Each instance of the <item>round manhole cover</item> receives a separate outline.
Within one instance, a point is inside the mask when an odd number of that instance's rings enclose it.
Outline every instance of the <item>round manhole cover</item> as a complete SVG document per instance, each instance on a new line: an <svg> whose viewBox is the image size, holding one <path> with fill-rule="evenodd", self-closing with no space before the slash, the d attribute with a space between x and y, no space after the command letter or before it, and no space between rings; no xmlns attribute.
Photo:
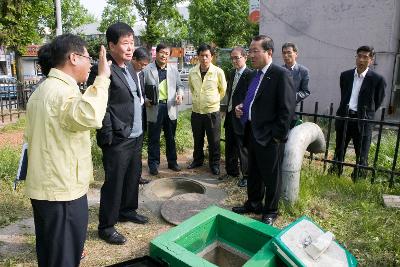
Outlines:
<svg viewBox="0 0 400 267"><path fill-rule="evenodd" d="M164 219L172 224L176 225L205 209L211 205L212 205L216 202L209 198L205 195L196 193L186 193L188 194L183 194L175 196L164 202L161 208L161 214Z"/></svg>
<svg viewBox="0 0 400 267"><path fill-rule="evenodd" d="M157 199L163 201L175 196L188 193L194 193L203 194L206 192L206 188L200 183L196 181L188 179L182 178L165 178L161 179L155 180L148 184L147 188L145 189L146 193L151 195L153 200Z"/></svg>

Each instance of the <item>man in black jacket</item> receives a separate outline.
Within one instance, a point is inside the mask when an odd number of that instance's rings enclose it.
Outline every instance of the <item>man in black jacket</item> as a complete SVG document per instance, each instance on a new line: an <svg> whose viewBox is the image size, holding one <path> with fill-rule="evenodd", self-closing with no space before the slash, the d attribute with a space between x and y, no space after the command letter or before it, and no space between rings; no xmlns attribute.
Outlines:
<svg viewBox="0 0 400 267"><path fill-rule="evenodd" d="M228 176L238 177L239 173L238 160L240 163L240 170L242 174L242 179L238 182L238 186L243 187L247 186L248 170L248 153L247 148L243 144L244 128L240 121L235 114L234 108L238 105L243 102L249 85L254 73L254 72L246 66L247 54L243 47L236 47L231 50L230 57L234 68L230 73L227 88L227 92L220 110L226 113L224 122L225 134L225 168ZM220 179L224 178L222 175Z"/></svg>
<svg viewBox="0 0 400 267"><path fill-rule="evenodd" d="M108 104L102 127L97 133L97 142L103 153L103 164L105 172L105 180L101 189L98 233L100 238L111 244L123 244L127 239L115 229L115 223L129 221L142 224L148 222L148 218L137 213L138 203L138 189L140 176L141 156L141 146L143 137L142 120L142 110L143 96L138 86L138 81L131 64L134 47L134 32L130 26L121 22L110 25L106 32L106 36L112 62ZM93 70L90 75L91 77L97 72Z"/></svg>
<svg viewBox="0 0 400 267"><path fill-rule="evenodd" d="M247 194L248 198L244 205L231 209L237 213L262 213L262 222L272 225L278 215L278 206L281 188L281 166L285 145L288 135L290 123L293 117L295 109L295 91L292 78L287 70L272 63L272 55L274 47L273 41L269 36L261 35L253 38L250 45L249 54L253 66L257 71L249 86L243 103L235 107L235 113L240 119L245 128L245 142L249 150L249 175L247 187Z"/></svg>
<svg viewBox="0 0 400 267"><path fill-rule="evenodd" d="M368 119L373 120L375 113L382 103L385 96L385 91L386 83L383 77L369 68L373 61L375 54L373 47L367 46L362 46L357 49L356 60L356 68L342 72L340 77L341 100L336 115L345 117L348 111L349 118ZM368 155L371 141L372 129L372 125L367 123L352 121L348 121L347 130L344 126L346 121L342 120L336 120L335 124L336 134L336 146L334 159L338 161L343 161L346 150L350 140L353 140L356 156L357 163L366 166L368 165ZM343 170L336 163L329 170L330 173L341 174ZM358 175L354 171L352 177L354 178Z"/></svg>

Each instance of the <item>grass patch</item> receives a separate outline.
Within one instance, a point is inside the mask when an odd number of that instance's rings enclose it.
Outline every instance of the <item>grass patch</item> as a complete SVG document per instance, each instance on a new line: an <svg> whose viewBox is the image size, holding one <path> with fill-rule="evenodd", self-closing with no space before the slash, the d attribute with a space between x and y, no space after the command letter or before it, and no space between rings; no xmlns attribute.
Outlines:
<svg viewBox="0 0 400 267"><path fill-rule="evenodd" d="M26 121L26 119L24 115L22 115L15 123L11 123L4 126L5 127L0 128L0 133L12 132L17 131L23 131L25 127Z"/></svg>
<svg viewBox="0 0 400 267"><path fill-rule="evenodd" d="M292 206L283 204L281 210L284 223L288 223L305 214L310 217L325 229L333 232L338 240L356 256L361 266L398 266L400 262L400 247L397 243L400 237L400 210L386 208L383 206L382 193L400 194L400 188L391 189L384 185L378 184L371 185L367 180L354 183L349 179L326 175L321 175L323 169L306 165L302 172L300 195L300 200Z"/></svg>

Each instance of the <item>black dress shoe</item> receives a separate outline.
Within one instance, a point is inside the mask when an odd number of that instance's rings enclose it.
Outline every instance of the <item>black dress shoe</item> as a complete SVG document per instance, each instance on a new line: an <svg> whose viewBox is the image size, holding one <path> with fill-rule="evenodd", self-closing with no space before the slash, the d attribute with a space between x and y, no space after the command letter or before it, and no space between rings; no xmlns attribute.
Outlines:
<svg viewBox="0 0 400 267"><path fill-rule="evenodd" d="M263 222L264 223L272 226L275 221L277 217L277 215L275 214L263 214L262 217L261 222Z"/></svg>
<svg viewBox="0 0 400 267"><path fill-rule="evenodd" d="M211 167L211 172L215 175L219 175L220 173L220 168L216 166L212 166L214 167Z"/></svg>
<svg viewBox="0 0 400 267"><path fill-rule="evenodd" d="M121 234L116 231L115 231L110 234L108 234L104 231L99 230L98 234L100 238L110 244L121 245L125 243L126 242L126 238Z"/></svg>
<svg viewBox="0 0 400 267"><path fill-rule="evenodd" d="M204 164L203 163L199 163L194 162L190 163L187 167L187 169L193 169L199 167L200 167Z"/></svg>
<svg viewBox="0 0 400 267"><path fill-rule="evenodd" d="M152 175L158 175L158 173L159 173L157 168L155 167L150 167L149 169L149 173Z"/></svg>
<svg viewBox="0 0 400 267"><path fill-rule="evenodd" d="M176 163L174 164L168 164L168 169L170 169L177 172L181 171L181 170L180 166Z"/></svg>
<svg viewBox="0 0 400 267"><path fill-rule="evenodd" d="M139 184L147 184L151 181L148 179L146 179L142 177L139 179Z"/></svg>
<svg viewBox="0 0 400 267"><path fill-rule="evenodd" d="M262 208L261 207L253 208L248 205L244 205L244 206L233 207L232 210L234 212L240 214L253 213L257 214L261 214L262 210Z"/></svg>
<svg viewBox="0 0 400 267"><path fill-rule="evenodd" d="M148 223L149 219L145 216L139 214L135 212L130 212L132 213L121 215L120 214L118 221L121 222L131 222L139 224L144 224Z"/></svg>
<svg viewBox="0 0 400 267"><path fill-rule="evenodd" d="M247 187L247 179L245 178L241 178L243 179L240 179L237 185L240 187Z"/></svg>

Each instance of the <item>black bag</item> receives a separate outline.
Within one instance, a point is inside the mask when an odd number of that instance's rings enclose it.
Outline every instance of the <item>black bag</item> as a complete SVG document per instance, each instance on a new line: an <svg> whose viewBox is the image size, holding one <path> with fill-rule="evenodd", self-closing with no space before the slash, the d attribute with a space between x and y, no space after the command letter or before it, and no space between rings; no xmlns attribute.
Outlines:
<svg viewBox="0 0 400 267"><path fill-rule="evenodd" d="M158 96L157 87L154 85L145 85L145 97L150 100L152 105L157 105L158 103Z"/></svg>

